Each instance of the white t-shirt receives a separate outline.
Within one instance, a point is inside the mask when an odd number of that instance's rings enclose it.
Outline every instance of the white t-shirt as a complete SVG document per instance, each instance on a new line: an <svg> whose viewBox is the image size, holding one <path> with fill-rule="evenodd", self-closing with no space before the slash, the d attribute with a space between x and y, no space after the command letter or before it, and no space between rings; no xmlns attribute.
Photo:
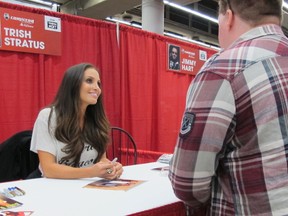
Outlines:
<svg viewBox="0 0 288 216"><path fill-rule="evenodd" d="M54 111L51 118L50 129L51 133L49 133L48 128L48 121L51 108L45 108L39 112L39 113L34 125L32 137L30 150L36 153L39 150L44 151L50 153L55 156L58 164L66 164L66 165L70 164L69 161L63 161L63 157L67 156L67 154L61 150L65 147L66 144L59 141L53 136L56 125L56 116ZM84 148L81 155L78 167L85 167L92 166L98 155L98 153L92 146L85 143ZM43 174L41 167L39 167Z"/></svg>

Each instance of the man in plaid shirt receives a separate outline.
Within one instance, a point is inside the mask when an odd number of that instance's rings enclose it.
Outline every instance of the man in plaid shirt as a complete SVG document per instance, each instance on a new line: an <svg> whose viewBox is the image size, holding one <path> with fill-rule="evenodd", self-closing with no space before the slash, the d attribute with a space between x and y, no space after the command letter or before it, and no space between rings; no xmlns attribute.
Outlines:
<svg viewBox="0 0 288 216"><path fill-rule="evenodd" d="M281 16L282 0L219 0L219 42L222 49L219 53L210 58L198 73L188 89L185 112L175 150L170 166L169 176L176 196L188 206L192 215L257 215L261 216L280 215L288 215L288 40L281 30Z"/></svg>

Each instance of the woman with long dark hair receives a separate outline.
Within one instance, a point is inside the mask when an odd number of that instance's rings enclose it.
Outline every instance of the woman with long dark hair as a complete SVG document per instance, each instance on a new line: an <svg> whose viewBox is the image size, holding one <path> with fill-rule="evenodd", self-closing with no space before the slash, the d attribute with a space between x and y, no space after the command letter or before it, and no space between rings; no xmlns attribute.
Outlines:
<svg viewBox="0 0 288 216"><path fill-rule="evenodd" d="M98 177L109 179L119 178L123 171L122 165L117 162L111 162L106 157L106 151L109 140L109 134L110 126L104 110L100 78L98 70L93 65L86 63L82 63L71 67L65 72L62 82L54 100L51 105L41 110L34 125L31 143L31 151L38 153L40 163L39 168L43 176L50 178L75 178Z"/></svg>

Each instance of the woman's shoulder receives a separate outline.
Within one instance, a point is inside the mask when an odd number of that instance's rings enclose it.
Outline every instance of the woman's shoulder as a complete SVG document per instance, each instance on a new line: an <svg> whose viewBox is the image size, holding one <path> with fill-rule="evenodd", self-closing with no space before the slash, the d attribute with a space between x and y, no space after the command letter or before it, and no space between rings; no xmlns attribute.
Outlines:
<svg viewBox="0 0 288 216"><path fill-rule="evenodd" d="M40 109L39 115L44 116L49 115L51 111L51 107L47 107L43 108L41 111Z"/></svg>
<svg viewBox="0 0 288 216"><path fill-rule="evenodd" d="M46 107L41 110L40 111L38 115L38 119L48 120L47 119L49 118L50 114L52 108L50 107Z"/></svg>

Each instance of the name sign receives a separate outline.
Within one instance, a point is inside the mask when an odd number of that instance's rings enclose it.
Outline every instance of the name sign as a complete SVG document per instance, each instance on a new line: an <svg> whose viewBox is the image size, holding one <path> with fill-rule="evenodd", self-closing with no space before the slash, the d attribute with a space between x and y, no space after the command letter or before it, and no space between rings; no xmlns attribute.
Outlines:
<svg viewBox="0 0 288 216"><path fill-rule="evenodd" d="M209 57L207 51L201 49L201 47L199 48L192 48L188 46L180 46L172 44L167 44L167 58L168 62L167 66L167 70L177 72L184 73L192 75L196 75L196 74L207 60Z"/></svg>
<svg viewBox="0 0 288 216"><path fill-rule="evenodd" d="M0 8L0 50L6 50L23 52L38 53L53 55L61 55L61 19L56 17L49 16L36 14L3 8Z"/></svg>

